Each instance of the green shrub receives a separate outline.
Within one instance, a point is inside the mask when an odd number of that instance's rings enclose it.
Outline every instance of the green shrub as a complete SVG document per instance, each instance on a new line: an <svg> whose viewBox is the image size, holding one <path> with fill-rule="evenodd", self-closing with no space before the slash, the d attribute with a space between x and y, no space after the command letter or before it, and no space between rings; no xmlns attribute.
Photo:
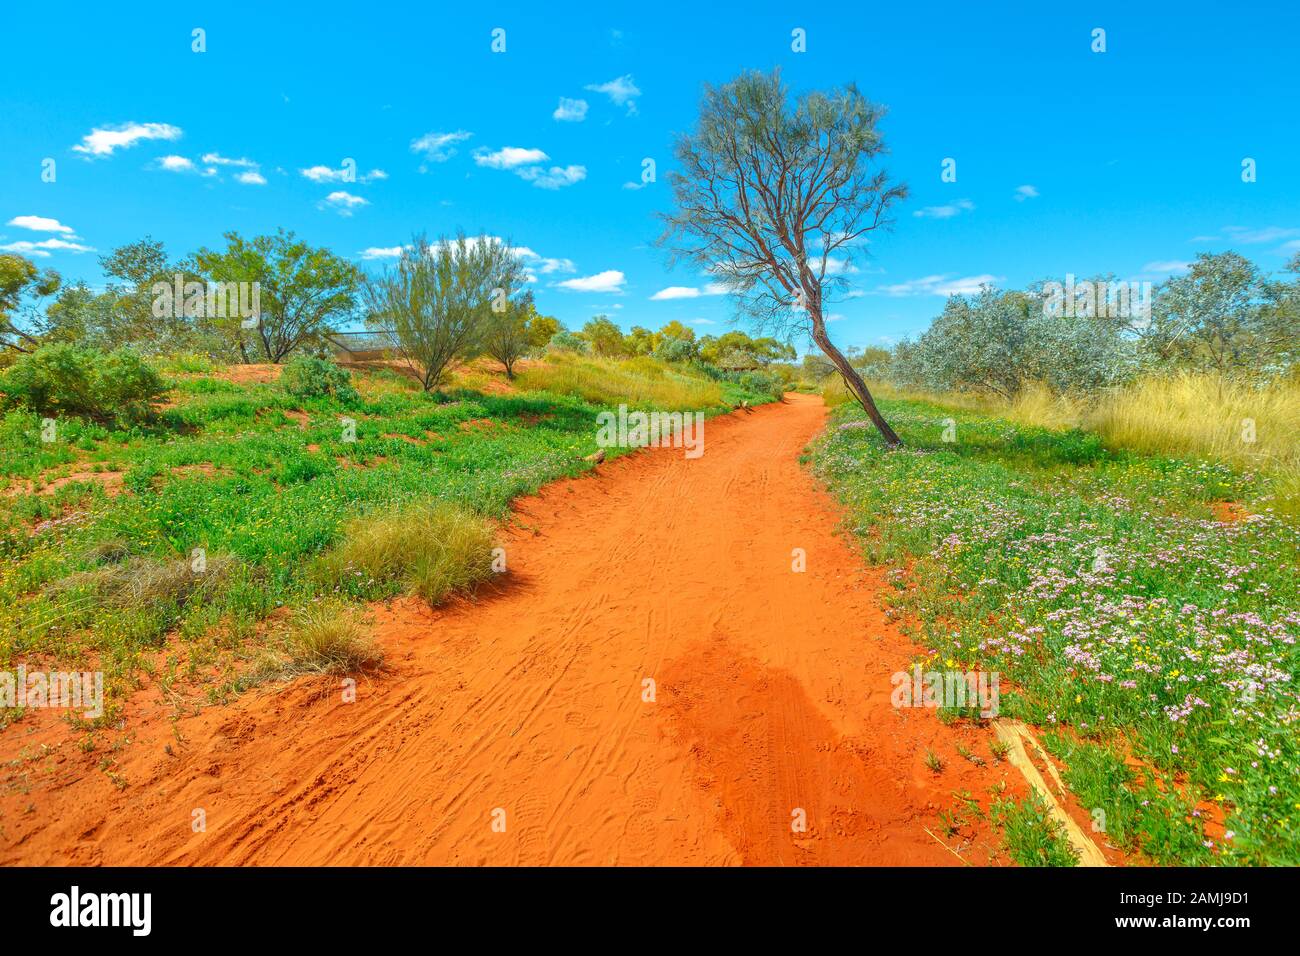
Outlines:
<svg viewBox="0 0 1300 956"><path fill-rule="evenodd" d="M287 364L280 378L280 384L287 393L299 398L327 397L331 396L343 402L351 402L360 398L352 384L350 372L326 360L308 356L297 356Z"/></svg>
<svg viewBox="0 0 1300 956"><path fill-rule="evenodd" d="M132 351L122 348L110 353L66 343L45 345L18 360L0 379L0 399L6 407L21 406L47 417L72 416L104 422L130 423L144 418L150 413L150 403L166 393L167 387L157 372Z"/></svg>
<svg viewBox="0 0 1300 956"><path fill-rule="evenodd" d="M556 351L568 351L586 354L591 350L587 341L571 331L565 330L557 333L550 339L549 348Z"/></svg>
<svg viewBox="0 0 1300 956"><path fill-rule="evenodd" d="M673 363L690 361L695 355L698 348L694 342L678 338L666 338L654 352L654 357L660 361Z"/></svg>
<svg viewBox="0 0 1300 956"><path fill-rule="evenodd" d="M786 390L786 385L779 377L770 373L761 371L743 372L739 377L737 383L744 389L769 396L780 401Z"/></svg>

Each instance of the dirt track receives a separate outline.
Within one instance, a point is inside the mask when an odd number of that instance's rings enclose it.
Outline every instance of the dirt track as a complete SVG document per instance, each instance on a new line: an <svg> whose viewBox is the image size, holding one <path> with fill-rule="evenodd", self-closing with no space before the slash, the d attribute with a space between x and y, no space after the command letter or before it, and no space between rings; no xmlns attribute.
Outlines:
<svg viewBox="0 0 1300 956"><path fill-rule="evenodd" d="M213 864L961 864L937 839L936 813L961 789L982 797L997 779L1018 783L1004 765L973 766L954 751L958 740L988 757L987 736L974 729L945 727L930 711L893 709L890 678L916 651L878 609L876 592L884 583L835 532L835 509L796 460L826 416L819 399L792 395L787 403L708 422L704 456L686 461L680 449L646 451L601 466L597 474L554 484L521 503L505 539L511 574L499 591L437 612L406 600L375 610L375 631L391 663L387 676L358 682L356 703L343 703L335 680L322 678L248 693L238 703L179 721L179 744L156 693L143 692L130 707L119 771L128 786L119 791L64 732L53 764L29 772L27 793L6 786L0 801L0 863ZM947 840L971 863L987 862L991 840L981 824ZM0 735L6 759L49 735L20 723ZM936 776L923 763L929 747L948 765ZM795 547L807 552L806 573L790 570ZM192 832L193 810L206 813L206 832ZM796 809L806 812L807 832L791 830ZM655 681L655 702L643 701L644 679ZM493 830L495 809L504 810L505 833Z"/></svg>

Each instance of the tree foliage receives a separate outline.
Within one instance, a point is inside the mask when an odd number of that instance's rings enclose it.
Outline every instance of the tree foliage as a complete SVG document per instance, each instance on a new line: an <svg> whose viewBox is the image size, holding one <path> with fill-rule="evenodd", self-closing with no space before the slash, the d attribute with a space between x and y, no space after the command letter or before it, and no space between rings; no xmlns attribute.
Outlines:
<svg viewBox="0 0 1300 956"><path fill-rule="evenodd" d="M1156 364L1215 371L1227 374L1245 369L1278 370L1296 362L1300 330L1295 301L1300 297L1300 282L1268 281L1253 262L1234 252L1199 255L1187 273L1170 278L1155 291L1150 325L1142 334L1147 357Z"/></svg>
<svg viewBox="0 0 1300 956"><path fill-rule="evenodd" d="M891 376L902 382L935 390L986 391L1011 400L1032 382L1044 383L1057 392L1082 392L1113 384L1131 370L1133 347L1125 320L1100 317L1068 317L1049 314L1039 293L1001 290L986 286L978 294L950 296L941 314L916 342L903 344L896 350Z"/></svg>
<svg viewBox="0 0 1300 956"><path fill-rule="evenodd" d="M505 298L501 300L501 308L492 311L485 324L481 345L486 354L501 363L508 379L513 379L515 364L533 349L533 335L539 335L541 331L531 327L537 317L532 291L526 291L516 300Z"/></svg>
<svg viewBox="0 0 1300 956"><path fill-rule="evenodd" d="M39 310L39 300L54 294L60 287L61 277L53 270L40 270L29 260L16 254L2 254L0 258L0 349L25 353L33 351L39 344L46 327Z"/></svg>
<svg viewBox="0 0 1300 956"><path fill-rule="evenodd" d="M245 362L258 361L278 363L303 346L320 343L324 335L350 318L356 308L362 275L355 266L322 247L313 247L295 238L294 233L280 230L274 235L261 235L247 241L236 232L225 233L226 248L222 250L200 249L193 258L196 271L210 283L258 283L260 314L249 328L239 317L210 320Z"/></svg>
<svg viewBox="0 0 1300 956"><path fill-rule="evenodd" d="M518 256L507 244L488 236L469 238L462 233L452 240L443 239L431 244L425 236L417 236L395 265L366 283L365 296L369 308L368 325L392 330L410 370L418 377L426 391L439 387L451 362L467 358L480 348L493 315L493 304L507 301L523 281L523 269Z"/></svg>
<svg viewBox="0 0 1300 956"><path fill-rule="evenodd" d="M694 262L726 285L736 297L739 310L763 329L805 332L836 367L889 445L902 444L879 412L865 382L828 337L825 308L845 285L845 277L867 234L887 224L890 207L907 195L905 186L893 184L877 163L885 148L877 127L885 111L867 100L853 85L826 92L815 91L792 98L777 70L769 75L748 71L727 84L706 87L696 131L679 137L674 151L682 170L669 177L677 210L663 217L667 226L660 242L671 250L673 258Z"/></svg>

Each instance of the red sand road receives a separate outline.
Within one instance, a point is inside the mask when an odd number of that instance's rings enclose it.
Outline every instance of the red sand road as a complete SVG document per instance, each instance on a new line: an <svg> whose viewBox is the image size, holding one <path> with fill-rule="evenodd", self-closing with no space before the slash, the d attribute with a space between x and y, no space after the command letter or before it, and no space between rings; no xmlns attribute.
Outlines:
<svg viewBox="0 0 1300 956"><path fill-rule="evenodd" d="M679 449L647 450L601 466L595 474L553 484L520 503L504 538L510 569L505 585L477 599L434 611L408 599L374 609L374 633L387 652L389 672L358 682L356 702L344 703L336 678L316 678L250 691L230 706L209 707L172 727L160 693L147 687L131 702L116 758L121 790L96 768L105 750L83 755L64 727L24 720L0 733L0 758L29 755L21 770L5 769L0 792L0 863L205 864L959 864L989 862L995 840L976 822L938 842L937 811L953 808L955 791L971 791L986 807L989 786L1003 779L1019 793L1018 773L989 759L988 735L976 728L943 726L929 710L892 708L890 674L906 668L916 649L882 616L876 595L885 583L836 532L836 508L797 461L826 418L820 399L791 394L786 403L707 422L703 457L687 461ZM988 762L977 767L956 754L961 741ZM938 776L924 765L927 748L946 761ZM807 572L792 572L794 548L806 551ZM655 681L655 701L642 700L645 679ZM197 809L206 814L206 832L190 826ZM792 828L802 810L807 830ZM45 742L49 756L30 757Z"/></svg>

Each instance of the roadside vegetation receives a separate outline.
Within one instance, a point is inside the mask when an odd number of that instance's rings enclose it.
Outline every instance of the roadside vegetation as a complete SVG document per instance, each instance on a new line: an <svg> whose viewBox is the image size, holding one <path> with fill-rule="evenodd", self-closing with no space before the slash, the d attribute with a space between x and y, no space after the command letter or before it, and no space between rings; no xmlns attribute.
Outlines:
<svg viewBox="0 0 1300 956"><path fill-rule="evenodd" d="M727 412L744 400L757 405L772 396L652 359L534 359L517 389L483 392L459 386L428 392L410 377L385 368L354 373L318 358L296 358L269 381L243 380L238 370L200 356L178 355L147 366L165 385L162 403L139 419L41 415L14 397L0 423L0 669L32 661L106 671L107 722L142 672L173 667L230 689L263 648L288 646L289 673L371 665L356 617L335 609L411 592L434 604L472 590L492 575L493 522L505 516L513 498L592 467L597 413L623 401L635 407ZM475 365L466 369L466 380L501 383L501 374ZM22 360L0 379L1 392L29 359ZM602 385L582 398L581 376Z"/></svg>
<svg viewBox="0 0 1300 956"><path fill-rule="evenodd" d="M1297 738L1300 613L1300 528L1275 508L1280 477L1200 457L1153 455L1109 447L1101 435L1077 428L1049 428L925 401L884 398L882 406L907 446L888 454L857 405L843 403L813 453L813 467L845 504L868 561L894 566L892 608L914 631L928 665L1002 674L1002 715L1021 718L1046 731L1045 744L1067 765L1066 780L1088 811L1101 810L1106 840L1159 863L1300 863L1300 746Z"/></svg>
<svg viewBox="0 0 1300 956"><path fill-rule="evenodd" d="M600 314L574 331L539 311L526 284L523 251L491 236L415 237L392 267L369 276L341 257L282 232L249 238L228 232L222 246L177 258L150 236L100 257L107 285L70 284L16 254L0 258L0 669L23 661L105 671L109 722L141 674L150 670L204 679L217 697L261 674L366 669L378 662L357 608L406 592L433 604L472 593L494 575L494 526L517 496L594 466L598 413L618 408L716 413L778 399L794 375L790 345L737 332L699 338L681 322L627 332Z"/></svg>

